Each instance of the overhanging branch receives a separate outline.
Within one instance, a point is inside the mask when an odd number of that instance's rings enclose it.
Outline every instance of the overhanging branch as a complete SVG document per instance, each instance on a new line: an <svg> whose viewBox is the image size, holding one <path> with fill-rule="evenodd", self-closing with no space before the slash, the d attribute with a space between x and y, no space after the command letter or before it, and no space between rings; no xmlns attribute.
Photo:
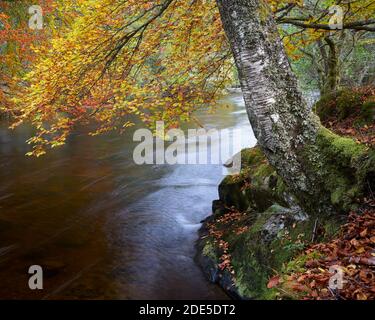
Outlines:
<svg viewBox="0 0 375 320"><path fill-rule="evenodd" d="M334 31L339 29L332 29L328 24L316 23L309 23L299 18L284 18L282 19L277 19L277 24L288 24L296 26L301 28L308 29L323 30ZM347 29L361 31L366 31L375 32L375 26L371 26L375 23L375 19L371 19L369 20L360 21L349 23L343 24L343 29Z"/></svg>

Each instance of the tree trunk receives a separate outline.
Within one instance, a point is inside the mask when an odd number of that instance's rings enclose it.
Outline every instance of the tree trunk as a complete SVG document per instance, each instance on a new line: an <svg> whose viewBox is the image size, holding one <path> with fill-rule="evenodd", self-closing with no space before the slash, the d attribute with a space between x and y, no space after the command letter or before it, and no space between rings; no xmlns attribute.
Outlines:
<svg viewBox="0 0 375 320"><path fill-rule="evenodd" d="M297 197L300 203L307 211L328 210L333 209L328 196L323 194L320 186L321 176L314 170L309 170L309 164L304 151L306 146L314 145L320 126L319 121L310 110L298 89L296 79L292 71L270 9L265 0L217 0L224 28L231 46L238 71L246 107L250 121L259 144L268 159L291 190Z"/></svg>
<svg viewBox="0 0 375 320"><path fill-rule="evenodd" d="M336 45L333 40L326 36L325 40L328 45L329 49L328 61L327 66L327 72L323 94L325 94L336 91L339 81L338 59L338 50Z"/></svg>

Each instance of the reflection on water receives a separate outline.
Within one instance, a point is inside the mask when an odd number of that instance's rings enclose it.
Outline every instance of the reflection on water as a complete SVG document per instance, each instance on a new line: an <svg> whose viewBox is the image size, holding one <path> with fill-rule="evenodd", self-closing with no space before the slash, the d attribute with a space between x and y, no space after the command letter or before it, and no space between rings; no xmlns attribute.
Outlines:
<svg viewBox="0 0 375 320"><path fill-rule="evenodd" d="M222 178L222 166L216 165L135 166L132 159L133 142L130 134L123 136L113 134L94 138L77 132L62 149L56 150L39 159L31 159L24 156L28 147L24 142L30 133L24 127L12 133L2 123L0 132L0 298L67 299L226 299L225 294L217 287L207 282L194 260L195 250L194 245L201 220L210 214L212 200L217 199L217 186ZM229 107L223 107L215 114L198 115L199 121L209 128L244 128L245 145L254 145L255 141L248 123L241 96L231 96L223 103ZM44 290L31 291L28 287L28 268L32 265L42 265L44 272Z"/></svg>

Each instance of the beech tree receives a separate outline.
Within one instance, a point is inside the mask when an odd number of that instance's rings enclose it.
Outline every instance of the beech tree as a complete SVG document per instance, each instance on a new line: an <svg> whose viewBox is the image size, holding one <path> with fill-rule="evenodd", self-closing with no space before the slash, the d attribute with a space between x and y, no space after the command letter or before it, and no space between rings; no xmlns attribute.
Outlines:
<svg viewBox="0 0 375 320"><path fill-rule="evenodd" d="M58 3L59 16L63 16L65 23L60 23L51 40L34 49L39 59L24 79L28 83L27 94L15 98L17 118L15 126L27 120L33 123L38 133L28 141L35 146L30 154L38 156L44 154L47 148L62 145L75 125L94 119L99 125L92 135L115 129L123 130L133 124L129 116L136 115L151 127L156 120L164 120L170 127L193 117L193 112L200 106L214 104L225 85L231 81L234 59L238 72L249 118L260 146L269 160L297 198L301 206L308 212L332 212L336 210L348 210L352 201L359 193L367 176L367 150L350 139L339 138L320 126L319 120L309 109L298 89L271 7L273 1L259 0L130 0L126 1L118 0L65 0Z"/></svg>

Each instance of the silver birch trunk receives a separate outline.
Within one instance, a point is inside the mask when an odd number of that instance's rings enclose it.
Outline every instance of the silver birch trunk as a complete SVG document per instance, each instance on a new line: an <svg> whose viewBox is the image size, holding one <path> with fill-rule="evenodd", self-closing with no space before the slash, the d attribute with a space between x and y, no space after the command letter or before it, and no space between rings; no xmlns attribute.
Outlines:
<svg viewBox="0 0 375 320"><path fill-rule="evenodd" d="M299 199L302 206L309 211L318 209L326 210L331 208L328 197L321 196L321 190L319 186L319 177L311 170L306 169L306 161L303 151L305 146L314 144L319 126L319 122L309 109L298 88L296 78L292 71L269 6L264 0L217 0L224 28L230 43L239 74L242 89L249 118L259 144L268 159L291 190Z"/></svg>

